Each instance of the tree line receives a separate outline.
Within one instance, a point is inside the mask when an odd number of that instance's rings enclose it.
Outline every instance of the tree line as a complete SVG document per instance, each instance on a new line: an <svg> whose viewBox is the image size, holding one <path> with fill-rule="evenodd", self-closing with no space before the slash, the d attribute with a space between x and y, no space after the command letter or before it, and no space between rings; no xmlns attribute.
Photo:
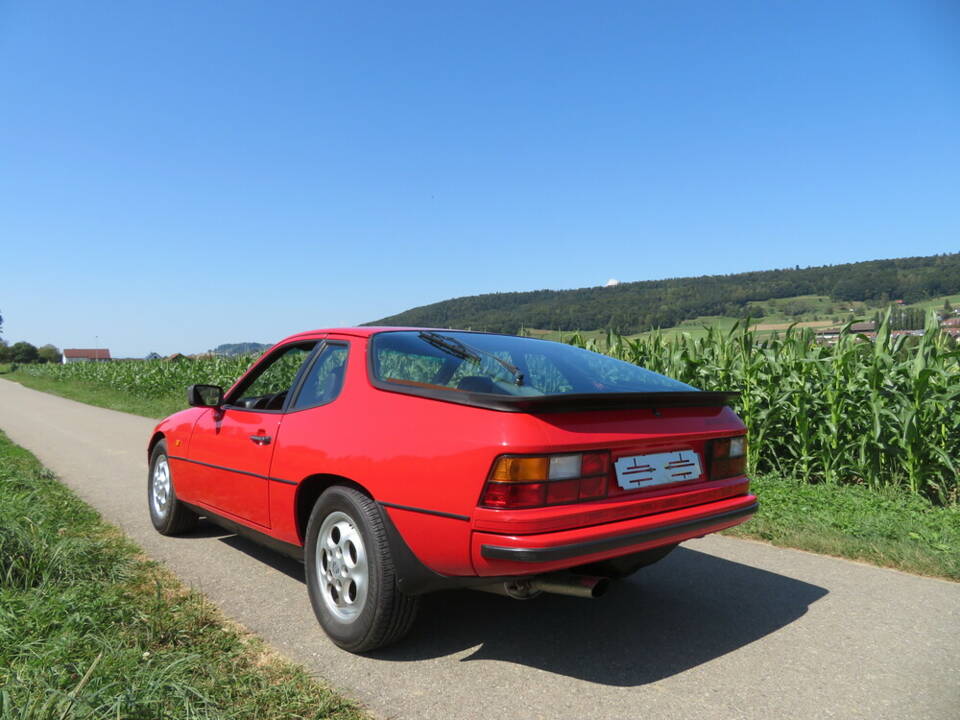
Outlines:
<svg viewBox="0 0 960 720"><path fill-rule="evenodd" d="M62 354L58 348L50 344L37 347L28 342L21 341L8 346L0 339L0 363L15 363L20 364L43 363L59 363L62 359Z"/></svg>
<svg viewBox="0 0 960 720"><path fill-rule="evenodd" d="M700 316L720 315L745 317L751 303L803 295L825 295L840 301L884 302L899 299L907 303L960 292L960 253L880 260L837 265L634 282L608 287L497 293L456 298L404 311L366 324L469 328L514 333L525 327L565 330L605 328L621 333L635 333L658 327L667 328Z"/></svg>
<svg viewBox="0 0 960 720"><path fill-rule="evenodd" d="M62 355L59 349L49 344L38 348L25 340L9 346L2 338L3 317L0 313L0 363L14 363L23 364L52 362L57 363L61 362Z"/></svg>

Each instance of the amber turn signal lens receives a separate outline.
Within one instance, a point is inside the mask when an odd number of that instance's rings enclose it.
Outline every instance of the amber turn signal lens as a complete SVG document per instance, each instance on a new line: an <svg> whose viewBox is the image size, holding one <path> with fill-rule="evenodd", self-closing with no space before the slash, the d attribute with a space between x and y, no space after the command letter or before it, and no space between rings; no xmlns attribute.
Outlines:
<svg viewBox="0 0 960 720"><path fill-rule="evenodd" d="M501 457L497 463L491 479L496 482L529 482L544 481L548 479L550 461L549 457Z"/></svg>

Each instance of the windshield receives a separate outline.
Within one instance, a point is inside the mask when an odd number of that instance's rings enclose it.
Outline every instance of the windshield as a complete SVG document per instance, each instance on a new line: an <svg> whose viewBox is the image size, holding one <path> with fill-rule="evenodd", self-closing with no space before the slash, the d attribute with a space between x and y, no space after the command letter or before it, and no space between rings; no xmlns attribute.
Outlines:
<svg viewBox="0 0 960 720"><path fill-rule="evenodd" d="M561 343L513 336L455 331L386 331L374 335L371 341L372 371L376 380L397 385L519 396L537 396L571 394L636 393L697 391L693 387L637 366L596 353Z"/></svg>

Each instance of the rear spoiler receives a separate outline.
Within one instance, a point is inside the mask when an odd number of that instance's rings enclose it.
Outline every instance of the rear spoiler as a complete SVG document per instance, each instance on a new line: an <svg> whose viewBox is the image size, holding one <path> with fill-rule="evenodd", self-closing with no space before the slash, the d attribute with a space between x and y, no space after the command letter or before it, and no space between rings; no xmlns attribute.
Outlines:
<svg viewBox="0 0 960 720"><path fill-rule="evenodd" d="M655 409L685 407L718 407L729 406L739 398L740 392L718 392L696 391L563 394L536 396L517 396L472 392L427 385L374 381L375 386L385 390L459 404L506 412L543 413L650 408Z"/></svg>
<svg viewBox="0 0 960 720"><path fill-rule="evenodd" d="M561 394L536 397L484 395L484 399L489 398L493 403L502 404L499 409L530 413L647 408L652 409L687 407L720 407L730 405L740 397L738 392L681 391L674 392Z"/></svg>

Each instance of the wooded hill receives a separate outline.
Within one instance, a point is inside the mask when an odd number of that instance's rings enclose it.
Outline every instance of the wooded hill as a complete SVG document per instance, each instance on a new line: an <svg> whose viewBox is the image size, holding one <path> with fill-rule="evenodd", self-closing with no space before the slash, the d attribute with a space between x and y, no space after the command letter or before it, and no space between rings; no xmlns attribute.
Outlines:
<svg viewBox="0 0 960 720"><path fill-rule="evenodd" d="M251 342L242 342L240 343L227 343L219 345L211 351L215 354L229 356L246 355L255 353L259 353L272 346L266 344Z"/></svg>
<svg viewBox="0 0 960 720"><path fill-rule="evenodd" d="M733 274L632 282L610 287L496 293L456 298L418 307L365 324L463 328L514 333L523 327L562 330L610 328L621 333L634 333L658 327L669 328L684 320L709 315L745 316L748 303L804 295L827 295L839 301L880 302L901 299L908 303L960 292L960 253L931 256L878 260L828 266L761 271Z"/></svg>

